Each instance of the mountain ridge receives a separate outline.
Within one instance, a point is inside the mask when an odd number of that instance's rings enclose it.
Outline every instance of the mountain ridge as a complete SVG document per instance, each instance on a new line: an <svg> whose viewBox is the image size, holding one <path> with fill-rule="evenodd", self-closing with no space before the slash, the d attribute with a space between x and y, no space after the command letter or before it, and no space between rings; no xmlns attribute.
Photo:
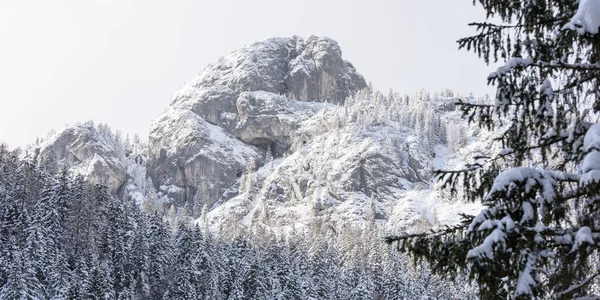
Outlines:
<svg viewBox="0 0 600 300"><path fill-rule="evenodd" d="M444 202L433 181L432 168L458 167L475 151L490 151L480 146L480 132L471 132L454 110L455 97L447 90L444 95L432 95L422 90L411 97L391 93L387 95L368 89L366 82L350 63L342 60L340 47L332 39L316 37L291 37L264 40L238 50L209 66L198 76L175 93L169 106L153 122L147 147L138 141L135 149L109 152L72 146L100 140L90 130L90 137L65 135L63 131L40 147L41 158L59 160L64 165L71 165L75 173L84 173L92 182L103 183L113 179L110 174L99 181L97 173L108 172L100 168L94 174L81 166L90 164L97 155L118 166L118 180L113 180L111 193L132 197L140 204L164 210L173 204L177 215L190 214L217 230L223 227L265 225L274 228L304 226L313 222L323 222L337 228L348 222L373 223L407 229L418 220L449 223L458 221L450 213L477 209L459 202ZM57 155L72 147L72 153L83 153L80 158ZM437 207L448 210L440 219Z"/></svg>

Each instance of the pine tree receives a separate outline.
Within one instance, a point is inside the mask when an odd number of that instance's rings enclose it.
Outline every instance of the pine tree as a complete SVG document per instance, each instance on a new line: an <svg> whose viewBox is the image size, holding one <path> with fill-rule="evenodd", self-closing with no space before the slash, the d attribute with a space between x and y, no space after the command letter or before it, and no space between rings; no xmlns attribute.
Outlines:
<svg viewBox="0 0 600 300"><path fill-rule="evenodd" d="M0 288L0 299L40 299L44 298L44 294L42 292L43 287L37 278L35 273L32 272L31 263L27 261L27 257L23 255L23 252L15 245L11 245L12 247L6 261L7 261L6 269L8 270L6 283Z"/></svg>
<svg viewBox="0 0 600 300"><path fill-rule="evenodd" d="M273 163L272 162L274 158L273 155L273 150L275 149L272 149L271 144L269 144L266 151L265 160L265 164Z"/></svg>
<svg viewBox="0 0 600 300"><path fill-rule="evenodd" d="M370 275L366 272L364 267L359 267L355 269L356 275L356 284L351 291L350 294L351 299L374 299L374 283Z"/></svg>
<svg viewBox="0 0 600 300"><path fill-rule="evenodd" d="M382 283L383 287L382 291L385 299L395 300L398 299L407 299L405 292L409 288L404 280L405 269L405 262L401 260L399 253L393 253L387 252L387 253L383 268L384 274L384 278Z"/></svg>
<svg viewBox="0 0 600 300"><path fill-rule="evenodd" d="M590 4L596 1L568 1L562 0L530 1L479 0L489 21L470 24L478 30L477 35L459 40L459 47L474 51L486 62L502 60L504 65L488 76L488 82L497 86L495 105L470 103L467 99L458 103L469 121L498 133L497 143L504 149L492 158L478 157L464 170L439 172L440 178L448 188L461 183L470 201L482 201L486 208L476 217L468 217L459 225L436 232L388 238L388 242L398 242L398 248L428 262L434 272L452 276L466 268L470 273L470 278L477 283L481 299L511 299L551 298L568 299L587 295L590 285L599 273L592 259L600 244L600 203L598 195L600 191L600 127L595 116L600 112L599 90L600 74L600 36L587 20L577 17L584 13L596 17L600 11Z"/></svg>
<svg viewBox="0 0 600 300"><path fill-rule="evenodd" d="M110 270L110 275L114 291L118 295L123 291L131 287L131 280L130 275L134 266L129 261L131 249L128 247L130 243L128 232L132 231L129 225L129 221L127 217L127 213L121 200L117 199L111 197L108 201L106 212L106 219L102 235L102 239L100 243L100 260L108 266L104 270Z"/></svg>
<svg viewBox="0 0 600 300"><path fill-rule="evenodd" d="M66 245L67 241L66 236L67 217L69 213L69 208L73 200L68 173L65 167L61 172L54 186L55 193L50 203L51 213L45 221L47 228L51 228L49 235L52 240L51 266L47 276L49 284L48 288L49 296L53 299L66 299L69 290L72 273L68 266Z"/></svg>
<svg viewBox="0 0 600 300"><path fill-rule="evenodd" d="M12 250L13 245L17 243L18 239L17 236L19 232L17 228L23 219L18 200L15 196L16 182L15 175L16 163L12 161L10 152L0 146L0 222L0 286L4 286L8 280L9 270L9 263L8 259Z"/></svg>
<svg viewBox="0 0 600 300"><path fill-rule="evenodd" d="M130 256L128 268L132 268L130 287L134 290L134 294L138 295L143 298L149 298L150 292L149 277L151 276L150 269L151 260L150 255L150 243L148 235L149 233L149 224L148 217L141 212L138 206L131 201L129 201L129 205L126 205L126 210L130 211L134 220L135 226L136 227L130 228L131 244L128 251L129 256Z"/></svg>
<svg viewBox="0 0 600 300"><path fill-rule="evenodd" d="M116 293L114 289L114 282L112 277L113 271L108 263L103 262L98 266L94 267L92 271L91 277L91 281L88 289L86 295L89 299L100 300L116 299Z"/></svg>
<svg viewBox="0 0 600 300"><path fill-rule="evenodd" d="M52 260L55 237L51 229L47 227L46 221L51 218L51 209L49 203L54 196L51 187L47 187L42 193L42 197L35 206L33 213L29 214L27 220L26 237L24 251L24 256L25 262L28 266L28 270L38 283L36 285L39 290L35 292L43 297L47 297L46 291L43 288L46 282L50 264Z"/></svg>
<svg viewBox="0 0 600 300"><path fill-rule="evenodd" d="M70 249L68 259L70 264L74 264L79 259L86 257L91 258L92 253L96 252L95 234L92 222L96 212L93 203L93 199L89 192L89 188L83 177L79 175L73 181L71 185L73 202L70 206L69 212L66 218L67 229L66 236L66 248Z"/></svg>
<svg viewBox="0 0 600 300"><path fill-rule="evenodd" d="M84 256L80 256L69 263L69 266L73 269L72 274L70 278L67 294L67 299L79 299L88 297L88 291L91 285L92 269L92 262L88 258Z"/></svg>
<svg viewBox="0 0 600 300"><path fill-rule="evenodd" d="M319 298L326 298L336 289L331 283L332 278L328 277L328 273L330 265L332 262L328 260L327 244L322 240L316 240L309 251L309 261L311 273L311 278L315 285L315 291Z"/></svg>
<svg viewBox="0 0 600 300"><path fill-rule="evenodd" d="M246 165L245 173L240 186L244 195L244 198L248 201L253 201L255 194L255 188L256 180L254 172L256 167L256 163L254 159L249 159Z"/></svg>
<svg viewBox="0 0 600 300"><path fill-rule="evenodd" d="M199 288L197 279L199 270L196 269L194 264L200 243L196 230L190 227L188 222L180 222L174 237L174 259L171 277L173 287L172 291L174 299L195 299L199 297Z"/></svg>
<svg viewBox="0 0 600 300"><path fill-rule="evenodd" d="M244 285L251 263L248 255L251 250L247 242L240 237L238 237L227 244L225 256L226 258L222 289L228 300L229 299L243 299L245 291L244 290Z"/></svg>
<svg viewBox="0 0 600 300"><path fill-rule="evenodd" d="M48 275L48 280L49 284L48 291L50 299L56 300L69 299L68 296L69 291L71 288L72 277L72 273L68 266L65 253L59 252L50 267L52 269Z"/></svg>
<svg viewBox="0 0 600 300"><path fill-rule="evenodd" d="M167 279L167 270L171 263L172 251L170 240L170 230L167 224L162 221L156 214L149 219L149 226L147 234L148 244L148 254L150 263L148 269L149 274L148 283L150 287L150 298L155 299L161 298L164 294L168 284Z"/></svg>

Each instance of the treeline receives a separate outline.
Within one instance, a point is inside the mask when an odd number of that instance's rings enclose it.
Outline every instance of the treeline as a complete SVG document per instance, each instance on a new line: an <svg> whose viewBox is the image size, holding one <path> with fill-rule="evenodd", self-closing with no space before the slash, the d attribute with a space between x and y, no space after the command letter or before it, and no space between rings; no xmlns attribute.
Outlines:
<svg viewBox="0 0 600 300"><path fill-rule="evenodd" d="M335 107L329 116L333 115L333 120L326 120L326 122L333 122L335 126L341 128L349 124L356 124L366 128L382 124L389 124L395 126L399 129L406 128L413 129L419 143L426 151L432 151L436 144L446 144L452 151L456 151L466 145L468 136L466 123L461 117L461 112L449 113L455 111L456 107L455 103L460 100L472 103L487 104L491 101L487 95L481 98L476 98L471 95L467 96L455 95L450 89L432 93L422 88L413 95L404 95L391 91L386 95L376 90L366 89L347 99L343 105ZM478 129L474 129L477 133Z"/></svg>
<svg viewBox="0 0 600 300"><path fill-rule="evenodd" d="M362 234L361 238L312 235L308 233L282 236L239 232L235 238L221 239L199 226L192 226L191 219L181 215L179 224L168 224L161 215L144 213L132 200L112 198L103 186L89 186L81 175L73 178L65 171L55 175L33 159L21 159L18 151L9 152L5 147L0 147L0 299L414 299L422 297L450 299L474 297L461 284L448 284L428 274L406 266L404 259L381 242L375 235Z"/></svg>

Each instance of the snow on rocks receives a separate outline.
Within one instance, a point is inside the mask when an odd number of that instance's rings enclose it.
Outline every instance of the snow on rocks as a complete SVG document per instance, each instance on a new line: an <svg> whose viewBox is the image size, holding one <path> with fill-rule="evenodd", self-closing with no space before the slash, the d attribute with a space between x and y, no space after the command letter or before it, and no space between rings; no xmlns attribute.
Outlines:
<svg viewBox="0 0 600 300"><path fill-rule="evenodd" d="M81 124L68 127L58 132L42 143L39 147L39 155L40 161L44 161L57 170L63 167L67 167L72 173L84 175L87 180L94 184L99 184L106 185L110 193L115 195L127 177L126 168L113 145L100 134L93 126Z"/></svg>
<svg viewBox="0 0 600 300"><path fill-rule="evenodd" d="M240 95L236 103L239 119L235 127L235 135L244 142L253 145L266 149L270 147L275 156L281 156L289 147L290 138L295 134L301 122L311 117L318 111L323 108L326 104L317 102L305 102L288 99L284 96L262 91L256 92L245 92Z"/></svg>
<svg viewBox="0 0 600 300"><path fill-rule="evenodd" d="M279 157L289 146L288 141L300 122L312 116L316 111L314 104L302 105L293 100L343 103L345 99L367 86L363 77L357 73L350 63L342 60L340 46L334 41L325 37L309 37L305 39L295 37L273 38L254 43L238 50L210 65L198 76L176 93L169 108L153 122L149 142L150 154L147 173L152 179L156 187L175 184L186 191L177 196L177 202L182 205L201 189L201 196L209 203L216 201L234 183L250 160L261 161L269 148Z"/></svg>
<svg viewBox="0 0 600 300"><path fill-rule="evenodd" d="M208 122L189 109L170 108L153 123L150 134L150 146L148 168L148 172L156 186L176 186L180 189L163 190L178 204L182 206L197 193L207 204L211 204L233 184L245 169L248 162L255 160L261 161L263 156L258 149L237 139L222 128Z"/></svg>
<svg viewBox="0 0 600 300"><path fill-rule="evenodd" d="M44 153L59 160L69 157L78 162L82 156L89 160L80 169L101 171L119 165L123 179L111 184L112 190L126 193L139 203L149 196L157 205L172 204L180 208L186 205L206 205L205 218L216 222L210 226L266 224L270 226L294 226L318 219L335 228L350 223L365 225L371 222L380 224L393 219L392 226L406 228L419 222L428 226L457 223L460 212L473 213L480 210L479 204L466 204L444 195L433 183L432 172L434 168L461 168L473 153L486 153L487 149L461 121L451 102L456 99L428 97L422 92L410 101L398 95L385 98L381 93L365 90L366 83L350 63L342 60L339 45L328 38L311 37L306 39L291 37L265 40L238 50L209 67L175 94L170 105L151 125L148 149L135 155L135 161L111 152L109 143L93 140L88 144L97 148L79 147L81 151L64 151L64 147L49 147ZM57 138L50 143L66 145ZM450 146L447 140L461 140ZM442 126L452 129L448 135Z"/></svg>

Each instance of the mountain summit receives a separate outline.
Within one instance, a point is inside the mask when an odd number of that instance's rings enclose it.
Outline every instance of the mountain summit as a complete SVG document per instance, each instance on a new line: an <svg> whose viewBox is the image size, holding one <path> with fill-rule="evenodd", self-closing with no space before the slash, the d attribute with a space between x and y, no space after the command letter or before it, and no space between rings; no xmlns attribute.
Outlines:
<svg viewBox="0 0 600 300"><path fill-rule="evenodd" d="M339 45L332 39L313 36L305 39L297 37L273 38L251 44L210 65L196 78L177 91L168 107L152 124L149 141L150 152L148 172L156 187L181 204L191 200L195 195L202 198L204 202L211 203L223 197L225 193L238 179L251 159L258 165L262 165L267 149L276 157L281 156L290 146L289 142L301 122L313 115L321 106L317 102L341 103L368 85L349 62L343 60Z"/></svg>

